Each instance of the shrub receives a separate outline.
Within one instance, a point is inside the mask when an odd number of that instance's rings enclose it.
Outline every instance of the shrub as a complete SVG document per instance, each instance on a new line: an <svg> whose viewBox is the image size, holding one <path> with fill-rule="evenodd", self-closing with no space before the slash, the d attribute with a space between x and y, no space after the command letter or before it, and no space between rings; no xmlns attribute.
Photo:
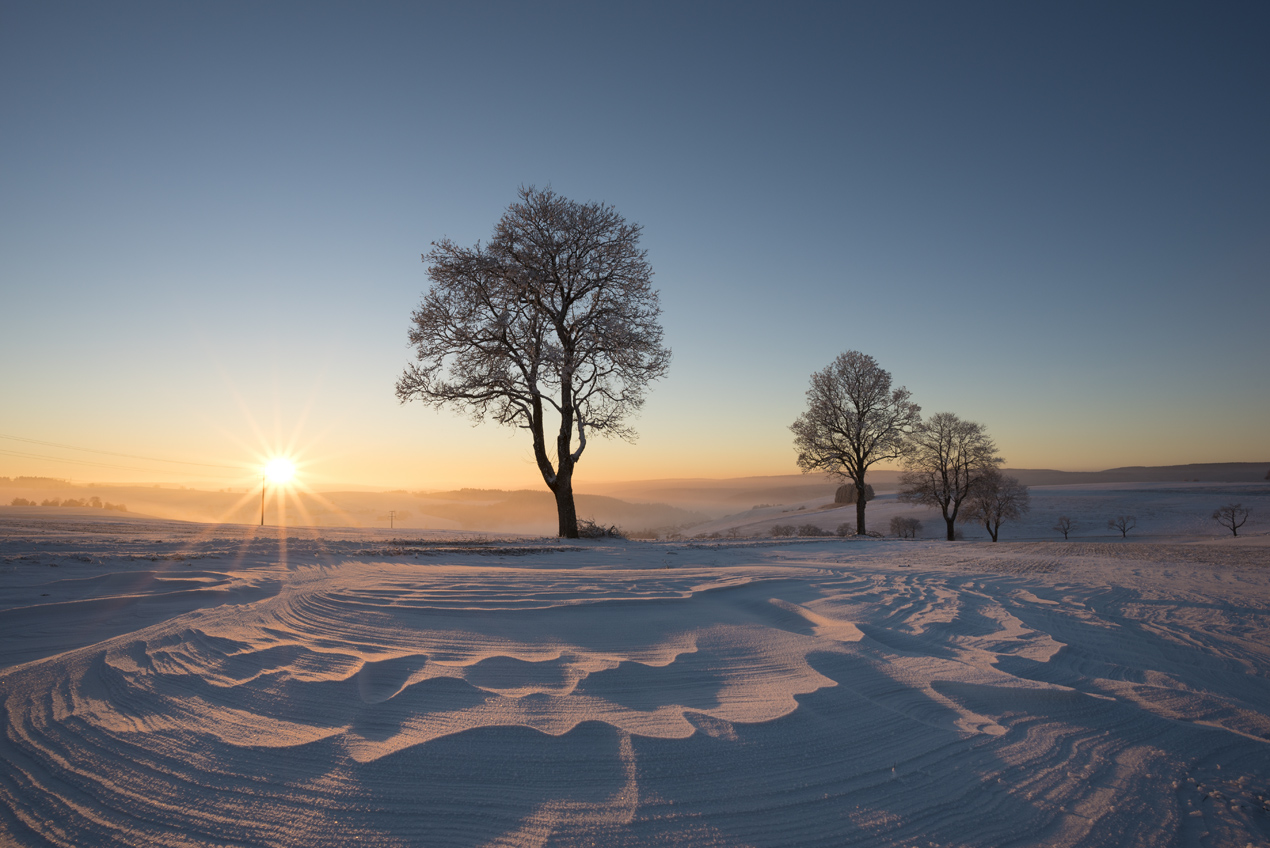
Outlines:
<svg viewBox="0 0 1270 848"><path fill-rule="evenodd" d="M890 530L891 534L901 538L915 538L921 529L921 521L915 517L907 516L894 516L890 522Z"/></svg>
<svg viewBox="0 0 1270 848"><path fill-rule="evenodd" d="M817 537L830 535L828 532L813 524L808 523L799 526L796 531L800 537Z"/></svg>
<svg viewBox="0 0 1270 848"><path fill-rule="evenodd" d="M590 539L603 538L625 538L620 529L616 525L606 527L587 519L578 519L579 538L586 538Z"/></svg>
<svg viewBox="0 0 1270 848"><path fill-rule="evenodd" d="M793 536L797 529L792 525L776 524L771 529L771 535L775 537L786 537Z"/></svg>

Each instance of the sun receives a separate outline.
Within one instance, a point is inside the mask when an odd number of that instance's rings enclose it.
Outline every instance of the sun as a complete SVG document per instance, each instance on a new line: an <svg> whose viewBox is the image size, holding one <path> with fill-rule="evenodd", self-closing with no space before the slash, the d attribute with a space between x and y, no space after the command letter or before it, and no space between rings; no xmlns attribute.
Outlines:
<svg viewBox="0 0 1270 848"><path fill-rule="evenodd" d="M277 485L282 485L291 481L295 473L295 465L289 460L282 457L277 457L268 461L264 468L264 474L270 483Z"/></svg>

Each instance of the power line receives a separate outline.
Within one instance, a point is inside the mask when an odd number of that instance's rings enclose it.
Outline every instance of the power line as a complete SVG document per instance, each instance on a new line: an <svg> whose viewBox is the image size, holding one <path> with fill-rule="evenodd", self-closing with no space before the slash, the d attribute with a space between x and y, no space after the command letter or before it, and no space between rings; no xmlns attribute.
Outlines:
<svg viewBox="0 0 1270 848"><path fill-rule="evenodd" d="M0 455L43 460L68 464L144 472L144 473L170 475L181 474L182 472L174 470L165 470L141 468L132 466L113 464L83 460L61 458L15 451L0 449ZM202 476L220 479L241 479L241 475L234 476L201 472ZM214 466L213 467L228 468L231 466Z"/></svg>
<svg viewBox="0 0 1270 848"><path fill-rule="evenodd" d="M242 467L223 464L217 464L177 460L101 450L45 441L23 437L0 434L0 439L17 441L78 451L157 462L215 468L237 470ZM70 462L71 460L61 460ZM48 459L52 458L42 457Z"/></svg>

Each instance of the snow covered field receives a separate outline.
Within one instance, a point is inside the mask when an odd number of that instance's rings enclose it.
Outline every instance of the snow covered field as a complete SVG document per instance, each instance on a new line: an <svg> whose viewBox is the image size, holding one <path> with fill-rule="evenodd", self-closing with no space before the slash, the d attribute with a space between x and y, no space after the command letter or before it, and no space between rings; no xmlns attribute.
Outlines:
<svg viewBox="0 0 1270 848"><path fill-rule="evenodd" d="M985 542L807 539L698 543L578 542L409 531L321 531L187 524L54 508L0 511L0 845L431 846L1002 846L1270 846L1270 538L1261 524L1237 540L1199 523L1184 535L1086 539ZM1091 523L1107 508L1094 491L1068 500ZM1182 503L1159 496L1190 516L1212 511L1207 494ZM1147 495L1124 494L1144 515Z"/></svg>

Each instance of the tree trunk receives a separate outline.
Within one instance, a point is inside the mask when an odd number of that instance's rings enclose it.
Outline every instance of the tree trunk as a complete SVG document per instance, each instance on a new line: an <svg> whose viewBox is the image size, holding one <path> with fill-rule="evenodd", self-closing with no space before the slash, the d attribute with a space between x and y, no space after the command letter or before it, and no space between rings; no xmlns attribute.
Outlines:
<svg viewBox="0 0 1270 848"><path fill-rule="evenodd" d="M569 477L557 477L556 484L553 490L555 496L558 513L559 525L559 537L576 539L580 537L570 475Z"/></svg>
<svg viewBox="0 0 1270 848"><path fill-rule="evenodd" d="M856 506L857 527L856 531L858 535L863 535L866 533L865 514L866 501L864 483L857 479L856 484L857 499Z"/></svg>
<svg viewBox="0 0 1270 848"><path fill-rule="evenodd" d="M955 518L946 518L947 532L947 541L955 541Z"/></svg>

